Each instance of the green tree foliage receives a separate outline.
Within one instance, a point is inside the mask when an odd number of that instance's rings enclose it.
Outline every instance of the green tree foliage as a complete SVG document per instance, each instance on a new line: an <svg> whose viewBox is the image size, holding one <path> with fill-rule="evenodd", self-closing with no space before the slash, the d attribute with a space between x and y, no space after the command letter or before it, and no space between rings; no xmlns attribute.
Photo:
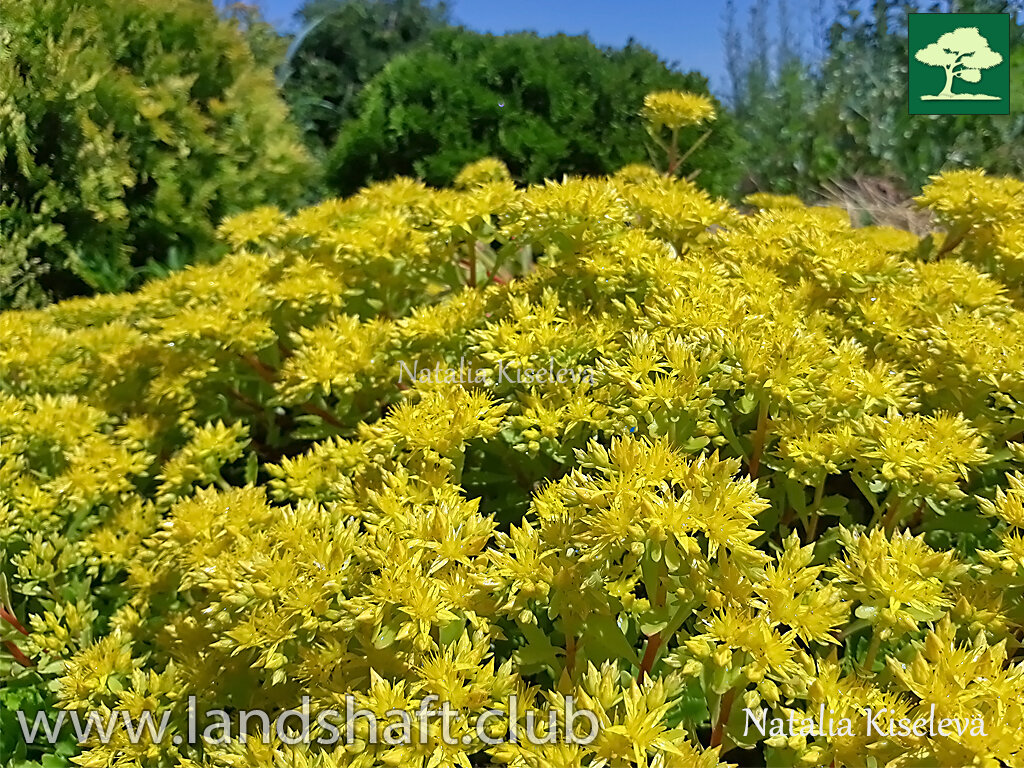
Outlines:
<svg viewBox="0 0 1024 768"><path fill-rule="evenodd" d="M1024 46L1020 46L1012 52L1010 60L1011 76L1011 113L1017 114L1024 113Z"/></svg>
<svg viewBox="0 0 1024 768"><path fill-rule="evenodd" d="M1024 166L1024 116L1019 113L1008 116L909 115L907 109L908 13L915 11L1006 12L1014 9L1000 0L961 2L952 7L876 0L865 14L863 2L843 1L832 19L822 14L815 23L822 31L823 53L820 57L781 46L787 32L780 30L777 43L766 39L763 30L773 16L785 17L785 9L772 0L757 0L752 10L750 35L739 34L734 17L726 48L733 85L733 105L747 150L743 165L747 171L746 188L788 192L807 191L833 180L862 175L891 177L904 183L910 192L919 189L936 168L983 167L999 173L1019 173ZM1015 45L1020 46L1020 28L1014 28Z"/></svg>
<svg viewBox="0 0 1024 768"><path fill-rule="evenodd" d="M290 38L280 33L275 26L264 18L259 6L251 3L228 1L220 9L222 15L236 23L243 35L255 59L259 64L276 68L284 64L289 48Z"/></svg>
<svg viewBox="0 0 1024 768"><path fill-rule="evenodd" d="M312 169L267 68L257 65L236 23L220 19L209 0L92 0L1 0L0 5L0 247L0 306L31 305L70 295L132 287L143 273L185 263L214 242L214 227L222 217L265 201L295 201Z"/></svg>
<svg viewBox="0 0 1024 768"><path fill-rule="evenodd" d="M396 56L426 39L432 32L448 23L448 11L443 3L434 4L427 0L308 0L297 14L304 25L293 44L293 52L282 74L283 93L291 106L296 122L304 129L307 142L314 151L324 151L333 144L342 122L354 116L358 96L367 83Z"/></svg>
<svg viewBox="0 0 1024 768"><path fill-rule="evenodd" d="M645 159L647 139L640 113L645 95L651 91L676 89L708 94L707 80L699 74L676 72L648 50L632 42L622 49L601 49L584 36L540 37L530 32L496 37L452 28L437 33L429 43L393 61L370 83L363 95L358 116L344 125L327 163L328 183L339 193L349 193L369 181L388 178L397 174L414 175L435 186L450 183L463 164L491 155L505 162L516 179L531 183L566 174L602 174ZM730 120L717 122L712 136L689 159L689 167L702 169L698 182L718 194L731 190L736 175L731 150L735 133ZM695 125L679 132L682 147L691 146L704 131Z"/></svg>

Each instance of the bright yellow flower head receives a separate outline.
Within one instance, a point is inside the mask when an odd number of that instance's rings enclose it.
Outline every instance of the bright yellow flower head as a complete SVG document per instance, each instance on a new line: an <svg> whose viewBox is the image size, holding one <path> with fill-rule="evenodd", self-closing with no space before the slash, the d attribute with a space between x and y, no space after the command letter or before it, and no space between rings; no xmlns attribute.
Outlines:
<svg viewBox="0 0 1024 768"><path fill-rule="evenodd" d="M716 116L714 104L710 99L702 95L681 91L664 91L650 93L645 97L642 114L647 121L656 127L664 127L674 131L686 126L714 120Z"/></svg>
<svg viewBox="0 0 1024 768"><path fill-rule="evenodd" d="M946 223L953 225L987 225L1005 220L1010 221L1018 220L1024 211L1024 181L1009 177L990 177L980 168L946 172L931 177L931 183L924 188L916 200L919 204L932 210Z"/></svg>
<svg viewBox="0 0 1024 768"><path fill-rule="evenodd" d="M621 168L614 174L613 178L619 181L626 183L638 184L643 182L656 181L663 177L656 169L649 165L641 163L631 163Z"/></svg>
<svg viewBox="0 0 1024 768"><path fill-rule="evenodd" d="M490 182L507 181L511 179L509 169L500 159L492 157L486 157L464 166L457 175L452 185L459 189L470 189Z"/></svg>
<svg viewBox="0 0 1024 768"><path fill-rule="evenodd" d="M759 192L750 194L743 198L743 202L748 205L761 210L771 210L787 208L797 209L806 207L805 203L796 195L789 195L777 194L766 192Z"/></svg>

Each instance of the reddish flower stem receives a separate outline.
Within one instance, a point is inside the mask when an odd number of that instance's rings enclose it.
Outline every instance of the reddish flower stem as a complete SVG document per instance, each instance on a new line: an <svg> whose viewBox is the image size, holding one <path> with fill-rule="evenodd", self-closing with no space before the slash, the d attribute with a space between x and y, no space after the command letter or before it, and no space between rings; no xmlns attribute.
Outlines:
<svg viewBox="0 0 1024 768"><path fill-rule="evenodd" d="M722 745L724 737L724 728L730 716L736 692L734 688L726 692L722 698L718 717L712 732L710 746L712 748Z"/></svg>
<svg viewBox="0 0 1024 768"><path fill-rule="evenodd" d="M29 667L34 666L34 662L26 656L16 644L12 641L4 641L4 646L11 654L22 666ZM15 616L0 604L0 619L13 626L15 630L24 635L29 635L28 630L19 622Z"/></svg>
<svg viewBox="0 0 1024 768"><path fill-rule="evenodd" d="M647 636L647 642L645 652L639 669L638 678L638 683L642 683L653 667L656 658L662 642L661 631L652 635Z"/></svg>
<svg viewBox="0 0 1024 768"><path fill-rule="evenodd" d="M30 659L20 650L16 644L11 641L4 641L4 645L11 654L22 666L27 667L35 666L35 663Z"/></svg>
<svg viewBox="0 0 1024 768"><path fill-rule="evenodd" d="M21 624L13 614L8 611L0 604L0 619L2 619L13 626L20 633L27 636L29 633L25 627Z"/></svg>
<svg viewBox="0 0 1024 768"><path fill-rule="evenodd" d="M577 640L575 635L570 633L566 637L566 671L571 678L575 668L577 652Z"/></svg>
<svg viewBox="0 0 1024 768"><path fill-rule="evenodd" d="M240 358L261 377L267 383L273 385L277 379L277 372L272 368L263 363L252 355L244 355ZM306 412L319 417L329 424L339 429L344 428L344 424L329 412L317 406L307 403L301 406Z"/></svg>

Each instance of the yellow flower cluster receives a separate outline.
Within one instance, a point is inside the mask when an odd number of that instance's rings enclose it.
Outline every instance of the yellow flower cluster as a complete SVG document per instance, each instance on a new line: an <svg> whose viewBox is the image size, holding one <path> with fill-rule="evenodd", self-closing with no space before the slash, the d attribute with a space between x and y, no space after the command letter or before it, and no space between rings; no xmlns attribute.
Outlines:
<svg viewBox="0 0 1024 768"><path fill-rule="evenodd" d="M800 198L794 195L787 195L762 192L750 194L744 197L743 201L745 204L757 209L765 210L780 209L799 209L804 207L804 204Z"/></svg>
<svg viewBox="0 0 1024 768"><path fill-rule="evenodd" d="M932 177L932 184L925 188L917 199L920 205L930 208L948 231L934 244L928 242L924 256L934 251L940 256L952 252L974 263L983 270L1004 280L1009 291L1019 299L1024 278L1024 198L1024 181L1010 177L993 178L978 170L963 170Z"/></svg>
<svg viewBox="0 0 1024 768"><path fill-rule="evenodd" d="M454 180L454 186L458 189L470 189L493 182L507 181L512 178L507 167L501 160L491 157L486 157L464 167L456 176Z"/></svg>
<svg viewBox="0 0 1024 768"><path fill-rule="evenodd" d="M1024 747L1024 308L1013 272L978 268L1012 252L1013 180L941 176L921 196L950 228L945 238L852 226L841 211L759 196L746 215L686 182L632 168L615 176L517 188L488 160L465 171L463 189L435 190L402 178L288 216L263 208L224 222L228 257L151 282L134 294L68 301L40 311L0 313L0 586L0 670L66 709L168 713L170 735L186 735L189 696L201 710L287 709L344 710L347 697L381 718L438 696L463 714L447 741L434 719L401 744L375 740L363 728L344 749L231 737L203 746L127 737L90 741L76 759L83 766L510 766L514 768L710 768L744 762L796 767L1023 766ZM544 721L570 698L599 721L591 743L486 743L468 720L491 709ZM904 727L923 720L954 723L941 734Z"/></svg>
<svg viewBox="0 0 1024 768"><path fill-rule="evenodd" d="M643 117L655 126L676 130L686 126L714 120L715 116L714 106L710 99L701 95L682 91L662 91L648 94L644 100Z"/></svg>

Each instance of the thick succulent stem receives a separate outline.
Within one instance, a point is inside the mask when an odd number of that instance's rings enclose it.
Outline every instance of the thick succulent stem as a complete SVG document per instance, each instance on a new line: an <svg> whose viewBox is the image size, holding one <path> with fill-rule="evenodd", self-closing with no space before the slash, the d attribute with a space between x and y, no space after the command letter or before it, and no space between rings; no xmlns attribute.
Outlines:
<svg viewBox="0 0 1024 768"><path fill-rule="evenodd" d="M575 669L578 644L575 633L571 632L566 635L566 662L565 667L569 676L572 677Z"/></svg>
<svg viewBox="0 0 1024 768"><path fill-rule="evenodd" d="M768 427L768 404L767 397L762 398L759 410L757 426L753 437L752 454L749 464L749 475L753 480L758 477L759 470L767 435Z"/></svg>
<svg viewBox="0 0 1024 768"><path fill-rule="evenodd" d="M815 493L805 533L805 541L809 542L814 539L817 529L820 516L819 512L824 490L825 480L824 476L815 489Z"/></svg>
<svg viewBox="0 0 1024 768"><path fill-rule="evenodd" d="M666 174L669 178L674 177L681 161L678 156L678 129L673 129L671 133L671 139L668 147L667 170Z"/></svg>
<svg viewBox="0 0 1024 768"><path fill-rule="evenodd" d="M638 683L642 683L653 667L656 658L661 646L662 640L661 632L657 632L652 635L647 636L647 642L645 652L642 659L638 675Z"/></svg>
<svg viewBox="0 0 1024 768"><path fill-rule="evenodd" d="M877 626L873 630L872 637L864 663L863 668L865 674L869 675L873 674L873 667L881 642L881 632Z"/></svg>
<svg viewBox="0 0 1024 768"><path fill-rule="evenodd" d="M722 696L720 704L718 716L712 730L710 746L712 748L722 745L724 740L724 728L729 719L736 693L736 689L731 689Z"/></svg>

